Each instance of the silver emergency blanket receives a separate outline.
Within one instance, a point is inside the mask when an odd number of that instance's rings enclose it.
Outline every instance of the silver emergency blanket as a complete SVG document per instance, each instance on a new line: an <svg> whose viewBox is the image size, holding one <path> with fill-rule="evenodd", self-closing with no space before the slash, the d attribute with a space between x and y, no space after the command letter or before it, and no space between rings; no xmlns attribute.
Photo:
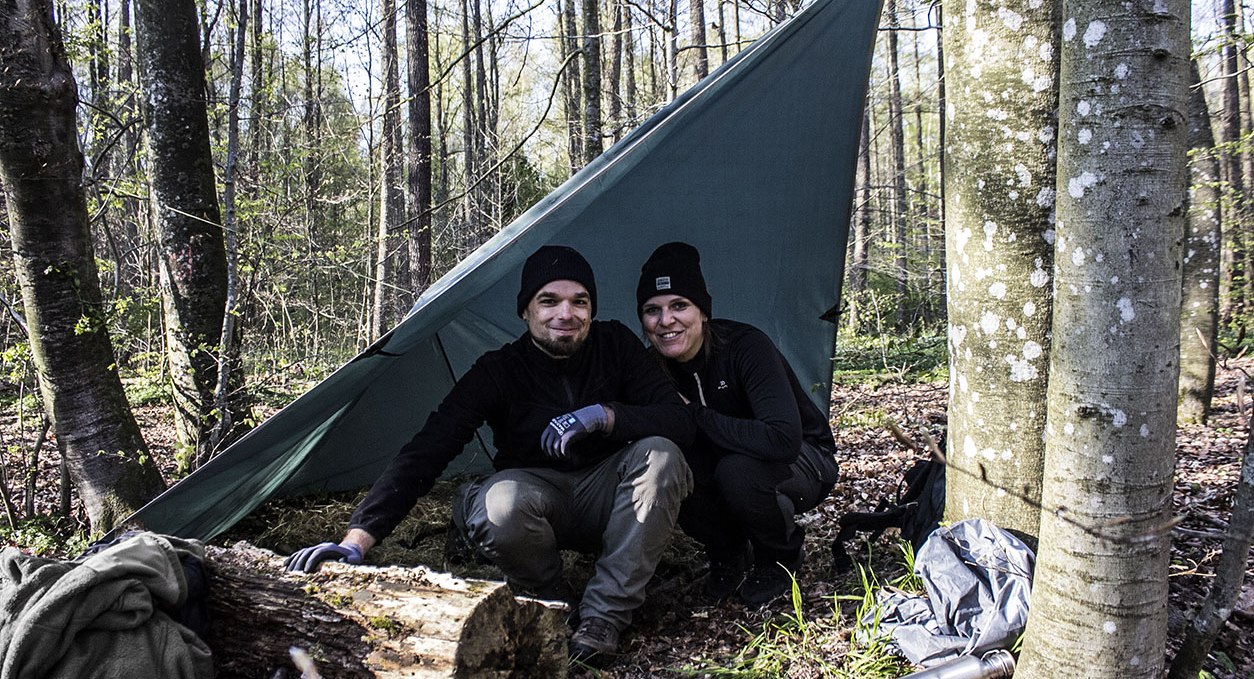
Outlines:
<svg viewBox="0 0 1254 679"><path fill-rule="evenodd" d="M916 555L914 572L924 583L926 596L909 595L899 591L882 590L878 595L879 611L869 611L863 619L864 628L872 628L877 614L879 633L888 633L897 649L912 662L926 666L933 666L961 655L980 655L989 650L1010 647L1026 627L1035 554L1023 542L1006 531L983 519L970 519L933 531Z"/></svg>

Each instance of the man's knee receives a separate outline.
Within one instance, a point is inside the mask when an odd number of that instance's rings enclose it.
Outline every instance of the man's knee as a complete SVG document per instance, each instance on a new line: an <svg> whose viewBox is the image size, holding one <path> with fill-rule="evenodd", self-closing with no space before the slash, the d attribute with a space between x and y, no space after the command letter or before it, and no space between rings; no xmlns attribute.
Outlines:
<svg viewBox="0 0 1254 679"><path fill-rule="evenodd" d="M628 453L628 465L639 465L645 467L650 475L656 477L659 481L681 485L687 489L691 487L691 473L681 449L669 439L660 436L642 438L630 446Z"/></svg>
<svg viewBox="0 0 1254 679"><path fill-rule="evenodd" d="M468 498L466 518L467 528L472 538L485 547L497 546L520 539L526 539L545 519L545 500L543 492L534 485L506 474L499 474L485 482L478 493Z"/></svg>

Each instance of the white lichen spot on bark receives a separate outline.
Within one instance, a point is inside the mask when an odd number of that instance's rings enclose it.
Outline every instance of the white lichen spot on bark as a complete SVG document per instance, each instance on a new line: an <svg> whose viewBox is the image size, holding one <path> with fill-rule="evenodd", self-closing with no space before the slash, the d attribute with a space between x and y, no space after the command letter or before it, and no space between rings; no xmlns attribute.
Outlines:
<svg viewBox="0 0 1254 679"><path fill-rule="evenodd" d="M1029 276L1029 283L1036 288L1041 288L1049 283L1049 273L1043 269L1041 259L1036 259L1036 267Z"/></svg>
<svg viewBox="0 0 1254 679"><path fill-rule="evenodd" d="M1068 192L1071 197L1075 199L1082 198L1086 190L1096 184L1098 179L1096 175L1088 171L1084 171L1079 176L1068 179Z"/></svg>
<svg viewBox="0 0 1254 679"><path fill-rule="evenodd" d="M1122 297L1116 302L1116 306L1119 311L1121 322L1126 323L1132 321L1136 316L1133 303L1131 299L1126 297Z"/></svg>
<svg viewBox="0 0 1254 679"><path fill-rule="evenodd" d="M1140 427L1139 431L1139 435L1143 438L1148 438L1150 434L1150 430L1147 424L1143 423Z"/></svg>
<svg viewBox="0 0 1254 679"><path fill-rule="evenodd" d="M1002 7L997 10L998 19L1008 28L1014 32L1020 32L1024 20L1021 15L1009 9Z"/></svg>
<svg viewBox="0 0 1254 679"><path fill-rule="evenodd" d="M1085 45L1090 49L1096 46L1104 37L1107 31L1106 23L1099 21L1093 21L1087 27L1083 37Z"/></svg>
<svg viewBox="0 0 1254 679"><path fill-rule="evenodd" d="M1025 187L1031 186L1032 182L1032 176L1030 171L1024 164L1015 164L1014 171L1018 180L1018 186Z"/></svg>
<svg viewBox="0 0 1254 679"><path fill-rule="evenodd" d="M1046 229L1042 234L1042 238L1048 245L1053 245L1055 241L1056 234L1055 230L1051 229ZM1039 259L1038 261L1038 267L1039 265Z"/></svg>
<svg viewBox="0 0 1254 679"><path fill-rule="evenodd" d="M1041 345L1034 341L1026 341L1023 347L1023 354L1026 359L1035 360L1043 355L1043 349Z"/></svg>
<svg viewBox="0 0 1254 679"><path fill-rule="evenodd" d="M1117 626L1115 622L1108 620L1103 623L1103 631L1108 634L1115 634L1117 630Z"/></svg>
<svg viewBox="0 0 1254 679"><path fill-rule="evenodd" d="M1076 31L1076 23L1074 18L1070 18L1064 23L1062 31L1063 39L1069 41L1074 38Z"/></svg>
<svg viewBox="0 0 1254 679"><path fill-rule="evenodd" d="M1092 130L1088 128L1081 128L1077 134L1077 138L1080 144L1086 145L1092 140Z"/></svg>
<svg viewBox="0 0 1254 679"><path fill-rule="evenodd" d="M1055 192L1051 187L1041 188L1036 197L1036 203L1038 207L1047 208L1053 205L1055 197ZM1047 242L1052 243L1052 231L1047 231L1046 234L1050 234L1046 236Z"/></svg>
<svg viewBox="0 0 1254 679"><path fill-rule="evenodd" d="M963 452L966 457L975 457L978 453L978 448L973 440L970 436L966 436L963 445Z"/></svg>
<svg viewBox="0 0 1254 679"><path fill-rule="evenodd" d="M1036 306L1034 302L1028 300L1023 306L1023 311L1024 315L1029 317L1033 316L1036 312Z"/></svg>
<svg viewBox="0 0 1254 679"><path fill-rule="evenodd" d="M1127 424L1127 416L1125 412L1120 409L1103 406L1103 410L1107 412L1111 417L1111 422L1114 427L1121 428Z"/></svg>
<svg viewBox="0 0 1254 679"><path fill-rule="evenodd" d="M1081 116L1087 116L1092 110L1092 104L1087 100L1080 100L1076 106L1077 113Z"/></svg>
<svg viewBox="0 0 1254 679"><path fill-rule="evenodd" d="M980 328L986 336L994 334L997 330L1000 323L1000 318L991 311L985 310L981 316L980 323Z"/></svg>
<svg viewBox="0 0 1254 679"><path fill-rule="evenodd" d="M1064 425L1063 431L1066 436L1071 436L1074 434L1075 428L1072 423L1069 422Z"/></svg>
<svg viewBox="0 0 1254 679"><path fill-rule="evenodd" d="M996 222L986 220L983 226L983 230L985 237L983 243L983 247L985 251L992 251L993 247L993 238L998 228Z"/></svg>
<svg viewBox="0 0 1254 679"><path fill-rule="evenodd" d="M996 282L989 286L988 293L992 296L1000 300L1004 300L1007 293L1007 286L1001 282Z"/></svg>
<svg viewBox="0 0 1254 679"><path fill-rule="evenodd" d="M1037 136L1040 143L1045 144L1051 143L1055 137L1055 129L1051 126L1046 126L1039 131Z"/></svg>
<svg viewBox="0 0 1254 679"><path fill-rule="evenodd" d="M1073 264L1078 267L1083 266L1085 262L1085 251L1080 247L1076 247L1071 254L1071 260Z"/></svg>
<svg viewBox="0 0 1254 679"><path fill-rule="evenodd" d="M1119 63L1116 67L1114 73L1117 79L1121 80L1126 79L1129 74L1130 69L1126 63Z"/></svg>
<svg viewBox="0 0 1254 679"><path fill-rule="evenodd" d="M1120 280L1119 276L1115 275L1111 277L1110 282L1113 286L1118 284Z"/></svg>
<svg viewBox="0 0 1254 679"><path fill-rule="evenodd" d="M1102 461L1106 464L1114 464L1114 456L1107 454L1102 456Z"/></svg>

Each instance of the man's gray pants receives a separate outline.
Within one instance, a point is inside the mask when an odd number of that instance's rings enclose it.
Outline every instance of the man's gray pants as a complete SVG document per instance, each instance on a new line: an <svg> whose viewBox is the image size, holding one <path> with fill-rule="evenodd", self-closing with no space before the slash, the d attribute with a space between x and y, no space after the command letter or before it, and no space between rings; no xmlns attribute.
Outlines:
<svg viewBox="0 0 1254 679"><path fill-rule="evenodd" d="M651 437L635 441L596 465L572 472L533 467L503 470L463 488L466 534L505 574L510 583L538 595L562 589L561 549L599 552L594 573L586 586L580 607L581 617L602 617L621 631L630 623L632 613L645 599L645 589L673 533L681 502L692 489L692 475L679 448L667 438Z"/></svg>

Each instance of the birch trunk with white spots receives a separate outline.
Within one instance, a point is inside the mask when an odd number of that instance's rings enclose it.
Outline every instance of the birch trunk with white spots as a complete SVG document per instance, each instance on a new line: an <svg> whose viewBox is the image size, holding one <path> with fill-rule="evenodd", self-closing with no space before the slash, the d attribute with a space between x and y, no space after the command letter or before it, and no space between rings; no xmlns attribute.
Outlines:
<svg viewBox="0 0 1254 679"><path fill-rule="evenodd" d="M1218 297L1221 235L1221 203L1219 162L1215 152L1210 116L1201 86L1197 84L1191 91L1189 100L1190 168L1191 177L1190 202L1184 247L1181 317L1181 345L1178 420L1182 423L1205 424L1208 418L1215 380L1215 347L1218 325ZM1191 82L1200 83L1194 61Z"/></svg>
<svg viewBox="0 0 1254 679"><path fill-rule="evenodd" d="M1071 677L1161 677L1166 647L1171 503L1178 370L1181 249L1186 211L1190 8L1186 0L1067 0L1064 4L1061 56L1055 291L1040 542L1027 634L1016 679Z"/></svg>
<svg viewBox="0 0 1254 679"><path fill-rule="evenodd" d="M947 496L947 520L982 517L1023 535L1036 536L1039 520L1037 505L1044 448L1042 440L1049 361L1057 93L1057 3L1031 3L977 0L946 6L944 40L946 87L945 210L950 372Z"/></svg>

